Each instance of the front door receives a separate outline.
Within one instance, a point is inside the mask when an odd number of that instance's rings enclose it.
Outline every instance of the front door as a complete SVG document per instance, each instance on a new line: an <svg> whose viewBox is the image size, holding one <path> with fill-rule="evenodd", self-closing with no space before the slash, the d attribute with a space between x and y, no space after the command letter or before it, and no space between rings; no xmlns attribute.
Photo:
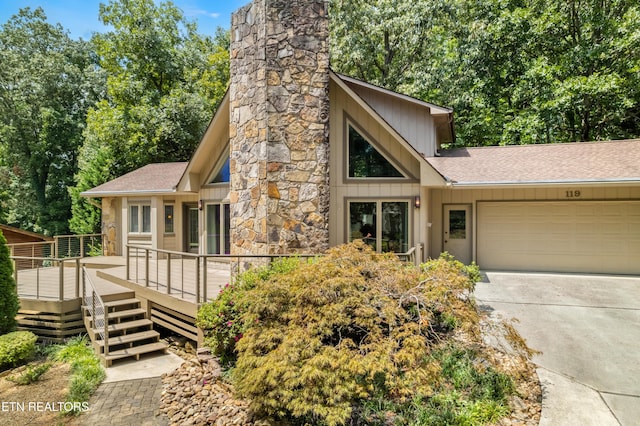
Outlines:
<svg viewBox="0 0 640 426"><path fill-rule="evenodd" d="M444 205L444 221L443 250L449 253L462 262L466 264L470 263L472 259L472 253L471 214L471 205Z"/></svg>
<svg viewBox="0 0 640 426"><path fill-rule="evenodd" d="M199 210L197 206L185 206L185 215L186 219L185 224L185 241L186 251L192 253L199 253Z"/></svg>

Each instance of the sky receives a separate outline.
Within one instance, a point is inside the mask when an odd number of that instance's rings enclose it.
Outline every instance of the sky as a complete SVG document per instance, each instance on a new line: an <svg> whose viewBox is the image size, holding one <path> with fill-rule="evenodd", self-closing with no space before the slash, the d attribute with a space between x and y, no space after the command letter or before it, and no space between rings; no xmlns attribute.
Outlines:
<svg viewBox="0 0 640 426"><path fill-rule="evenodd" d="M52 24L60 23L65 30L69 31L71 37L75 39L81 38L88 40L94 32L102 32L107 30L98 19L99 3L108 3L109 0L0 0L0 24L6 23L12 15L17 14L20 8L29 7L33 9L43 7L48 20ZM187 20L198 22L198 30L200 34L214 35L217 27L230 28L230 14L251 0L172 0L174 4L182 10ZM159 0L154 1L160 4Z"/></svg>

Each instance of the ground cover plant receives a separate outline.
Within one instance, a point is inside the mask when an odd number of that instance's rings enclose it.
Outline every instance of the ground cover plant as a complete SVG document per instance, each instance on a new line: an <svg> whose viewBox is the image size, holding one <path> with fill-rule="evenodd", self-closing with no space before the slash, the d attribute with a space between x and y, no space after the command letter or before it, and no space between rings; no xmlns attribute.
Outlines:
<svg viewBox="0 0 640 426"><path fill-rule="evenodd" d="M397 425L484 424L495 421L509 413L508 398L515 390L513 379L491 362L492 358L482 351L478 313L471 294L480 275L476 265L466 266L446 254L417 267L400 261L392 254L377 254L361 241L330 249L326 255L309 262L293 261L275 271L252 271L249 281L242 274L235 283L222 290L220 299L203 306L199 314L199 325L206 329L207 342L215 353L224 357L229 368L229 378L239 396L249 399L256 414L286 424L340 425Z"/></svg>

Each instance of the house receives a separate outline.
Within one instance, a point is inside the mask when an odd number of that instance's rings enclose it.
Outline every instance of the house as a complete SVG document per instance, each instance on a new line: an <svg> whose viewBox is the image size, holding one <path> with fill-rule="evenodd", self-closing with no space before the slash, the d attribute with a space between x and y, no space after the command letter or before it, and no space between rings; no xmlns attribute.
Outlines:
<svg viewBox="0 0 640 426"><path fill-rule="evenodd" d="M292 1L255 0L232 16L231 85L189 163L151 164L81 194L86 197L102 199L103 230L107 236L107 254L123 255L127 244L175 251L231 255L254 254L315 253L344 242L362 238L378 251L406 252L417 246L419 258L434 257L446 250L465 262L476 261L483 269L640 274L640 140L456 149L443 151L442 146L455 140L452 110L396 93L332 71L329 65L327 4L321 0Z"/></svg>

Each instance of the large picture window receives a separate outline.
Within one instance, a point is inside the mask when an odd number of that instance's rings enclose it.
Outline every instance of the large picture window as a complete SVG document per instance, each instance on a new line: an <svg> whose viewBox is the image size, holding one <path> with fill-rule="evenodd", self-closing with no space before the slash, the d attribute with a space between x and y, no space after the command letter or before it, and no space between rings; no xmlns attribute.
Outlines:
<svg viewBox="0 0 640 426"><path fill-rule="evenodd" d="M348 203L349 215L349 241L361 239L371 246L376 251L402 253L407 252L409 248L409 201L389 201L377 200L375 201L352 201Z"/></svg>
<svg viewBox="0 0 640 426"><path fill-rule="evenodd" d="M207 244L207 254L230 254L230 204L208 204L206 207L206 222Z"/></svg>
<svg viewBox="0 0 640 426"><path fill-rule="evenodd" d="M146 205L135 204L129 206L129 232L134 233L151 233L151 205Z"/></svg>
<svg viewBox="0 0 640 426"><path fill-rule="evenodd" d="M383 155L352 125L348 123L348 174L349 178L404 178L405 176Z"/></svg>

